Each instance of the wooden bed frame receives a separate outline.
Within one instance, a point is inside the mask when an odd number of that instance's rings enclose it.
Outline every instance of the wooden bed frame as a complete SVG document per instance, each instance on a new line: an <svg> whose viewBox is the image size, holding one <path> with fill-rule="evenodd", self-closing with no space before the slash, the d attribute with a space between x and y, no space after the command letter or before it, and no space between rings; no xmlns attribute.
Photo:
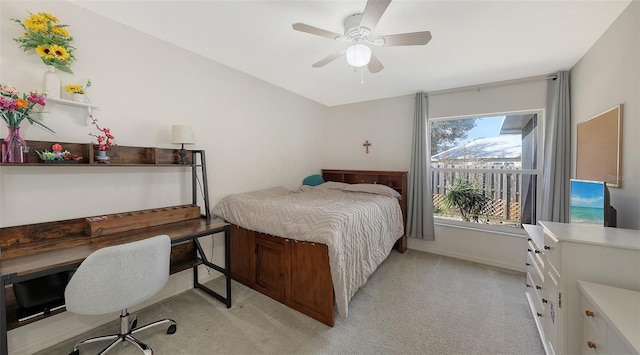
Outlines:
<svg viewBox="0 0 640 355"><path fill-rule="evenodd" d="M231 271L233 279L270 297L298 311L330 326L334 326L334 294L329 265L328 247L324 244L298 241L260 233L232 225L231 230ZM322 170L323 180L350 183L372 183L383 184L393 188L401 194L400 202L404 221L406 222L407 188L407 172L387 171L340 170ZM393 247L402 253L406 251L406 234Z"/></svg>

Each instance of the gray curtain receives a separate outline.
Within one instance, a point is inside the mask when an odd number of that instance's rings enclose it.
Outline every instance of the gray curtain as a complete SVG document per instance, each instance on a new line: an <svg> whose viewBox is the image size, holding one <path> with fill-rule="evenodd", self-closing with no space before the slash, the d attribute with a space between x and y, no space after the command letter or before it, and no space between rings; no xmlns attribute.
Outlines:
<svg viewBox="0 0 640 355"><path fill-rule="evenodd" d="M559 72L554 80L548 80L544 151L543 176L540 221L569 222L571 163L571 132L569 72Z"/></svg>
<svg viewBox="0 0 640 355"><path fill-rule="evenodd" d="M409 176L407 218L406 232L408 237L420 238L426 240L435 240L435 235L434 230L433 207L429 166L430 166L430 146L428 143L428 138L430 134L427 122L428 110L428 97L426 93L416 93L413 133L411 161Z"/></svg>

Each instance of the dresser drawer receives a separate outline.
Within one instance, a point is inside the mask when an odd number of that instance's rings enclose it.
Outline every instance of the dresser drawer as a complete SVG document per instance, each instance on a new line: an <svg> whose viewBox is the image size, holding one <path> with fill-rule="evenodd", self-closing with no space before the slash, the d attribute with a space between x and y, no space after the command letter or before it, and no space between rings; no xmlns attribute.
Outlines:
<svg viewBox="0 0 640 355"><path fill-rule="evenodd" d="M527 274L528 279L527 282L531 287L529 288L532 295L535 295L540 301L544 298L543 289L544 285L541 281L541 277L534 266L532 272Z"/></svg>
<svg viewBox="0 0 640 355"><path fill-rule="evenodd" d="M602 318L600 312L589 300L582 296L581 301L582 335L582 347L585 354L607 354L607 324L606 320Z"/></svg>
<svg viewBox="0 0 640 355"><path fill-rule="evenodd" d="M553 268L558 275L561 276L562 272L560 269L559 259L560 257L560 249L559 251L560 244L552 237L545 233L544 236L544 250L541 251L544 256L544 258L549 265L545 264L545 267L549 268L549 267Z"/></svg>
<svg viewBox="0 0 640 355"><path fill-rule="evenodd" d="M610 354L636 354L638 353L628 348L624 341L610 328L612 327L608 327L607 332L607 352Z"/></svg>
<svg viewBox="0 0 640 355"><path fill-rule="evenodd" d="M581 312L583 324L588 324L593 330L599 334L606 335L607 331L607 321L602 316L598 308L593 305L589 300L582 296L581 299Z"/></svg>
<svg viewBox="0 0 640 355"><path fill-rule="evenodd" d="M541 285L538 284L537 285L531 274L527 274L527 289L532 298L532 302L537 313L543 316L544 312L544 306L542 302L543 296L541 290Z"/></svg>
<svg viewBox="0 0 640 355"><path fill-rule="evenodd" d="M583 327L582 347L585 353L590 354L608 354L607 347L607 335L606 330L607 324L605 323L601 326L604 326L605 330L603 333L601 329L596 329L593 322L589 322L583 316Z"/></svg>
<svg viewBox="0 0 640 355"><path fill-rule="evenodd" d="M542 271L544 268L543 254L541 250L531 241L528 242L527 251L527 255L531 257L531 264L537 264L538 268Z"/></svg>
<svg viewBox="0 0 640 355"><path fill-rule="evenodd" d="M536 284L542 286L544 283L544 278L542 269L539 265L535 260L535 257L534 257L529 254L527 256L527 263L529 264L527 267L527 272L530 273L533 279Z"/></svg>

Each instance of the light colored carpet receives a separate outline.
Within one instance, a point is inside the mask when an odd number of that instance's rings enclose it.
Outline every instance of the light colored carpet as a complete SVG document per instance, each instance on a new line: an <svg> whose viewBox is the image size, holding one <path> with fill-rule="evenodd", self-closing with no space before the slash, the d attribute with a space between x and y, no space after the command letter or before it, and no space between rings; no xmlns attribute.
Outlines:
<svg viewBox="0 0 640 355"><path fill-rule="evenodd" d="M326 326L234 281L232 288L233 307L229 310L222 304L198 290L190 290L138 312L138 325L167 317L175 319L178 324L177 333L167 336L163 327L140 333L139 338L150 345L156 354L379 354L545 354L526 300L523 274L417 251L410 250L403 254L393 252L350 301L348 319L337 318L334 328ZM118 330L119 324L115 321L42 351L37 354L67 354L72 348L74 343L89 336L105 334ZM89 344L80 349L82 354L95 354L107 344ZM116 354L141 354L134 346L127 345L110 352ZM223 290L224 280L217 279L208 283L215 289Z"/></svg>

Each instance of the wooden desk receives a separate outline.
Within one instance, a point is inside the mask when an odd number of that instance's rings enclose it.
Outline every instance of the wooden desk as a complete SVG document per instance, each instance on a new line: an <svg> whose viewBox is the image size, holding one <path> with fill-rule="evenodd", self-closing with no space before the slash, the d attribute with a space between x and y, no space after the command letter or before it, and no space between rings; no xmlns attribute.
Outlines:
<svg viewBox="0 0 640 355"><path fill-rule="evenodd" d="M33 242L16 244L3 247L0 262L0 279L3 289L0 295L0 355L8 355L7 331L63 311L61 310L18 324L14 311L17 306L7 302L11 297L6 286L63 271L75 270L87 256L101 248L135 241L163 234L169 235L172 242L172 260L171 273L193 268L194 277L194 288L198 288L224 303L229 309L231 305L230 225L221 219L208 220L200 218L95 237L89 237L79 225L84 225L84 219L76 219L39 224L35 225L0 228L0 240L5 239L19 228L23 231L35 228L42 233L47 230L51 232L46 238L36 235ZM222 268L208 260L197 238L225 232L225 264ZM199 283L197 268L201 263L224 274L226 279L226 296L221 295Z"/></svg>

